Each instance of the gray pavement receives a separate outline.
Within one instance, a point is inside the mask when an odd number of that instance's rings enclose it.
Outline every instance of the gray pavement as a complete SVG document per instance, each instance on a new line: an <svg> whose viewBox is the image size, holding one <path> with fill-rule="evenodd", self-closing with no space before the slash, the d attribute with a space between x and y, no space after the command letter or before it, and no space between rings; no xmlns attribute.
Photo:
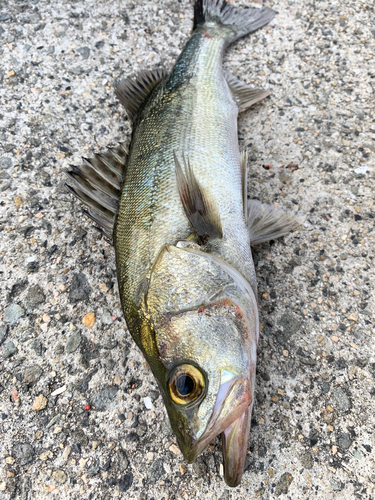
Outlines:
<svg viewBox="0 0 375 500"><path fill-rule="evenodd" d="M100 1L0 0L0 315L0 499L166 499L367 499L374 498L375 470L374 224L375 86L375 12L372 0L266 2L280 13L268 27L238 42L227 52L225 67L245 82L271 89L272 96L239 117L240 146L249 150L251 172L249 190L252 196L306 214L305 227L280 241L258 247L254 253L258 272L261 331L255 409L246 468L240 487L231 491L221 477L221 442L217 438L193 465L187 465L178 450L154 378L128 333L121 313L115 271L114 250L83 215L80 205L64 190L62 173L68 165L129 137L130 123L113 93L114 81L146 68L171 68L192 28L192 7L190 1Z"/></svg>

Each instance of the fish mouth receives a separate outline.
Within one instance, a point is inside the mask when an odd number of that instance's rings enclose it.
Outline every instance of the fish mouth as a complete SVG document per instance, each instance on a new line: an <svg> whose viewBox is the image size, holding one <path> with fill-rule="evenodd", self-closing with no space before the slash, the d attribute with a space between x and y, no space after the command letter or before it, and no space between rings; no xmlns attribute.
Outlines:
<svg viewBox="0 0 375 500"><path fill-rule="evenodd" d="M222 433L223 449L224 475L226 483L230 486L235 487L240 483L247 451L248 440L250 429L250 422L251 408L253 401L251 385L249 379L243 379L235 378L223 382L220 387L214 409L205 431L198 439L191 436L185 438L183 443L179 443L184 456L188 463L192 463L210 442L218 435Z"/></svg>

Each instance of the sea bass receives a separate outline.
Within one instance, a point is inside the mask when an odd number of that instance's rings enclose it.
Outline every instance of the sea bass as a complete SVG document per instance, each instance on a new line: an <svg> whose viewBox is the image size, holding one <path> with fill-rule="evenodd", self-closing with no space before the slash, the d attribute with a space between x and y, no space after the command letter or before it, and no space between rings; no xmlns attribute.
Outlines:
<svg viewBox="0 0 375 500"><path fill-rule="evenodd" d="M247 156L239 151L237 132L237 114L269 95L269 91L251 88L222 70L223 53L230 43L270 22L276 13L266 7L238 9L223 0L196 0L193 32L170 74L162 69L141 72L135 78L122 81L117 87L117 95L133 122L133 132L129 151L122 145L89 159L68 172L68 188L89 207L88 215L102 227L104 232L114 243L121 302L128 329L147 360L158 383L172 427L184 457L190 464L217 435L222 434L224 474L227 485L236 486L240 482L247 450L254 396L257 344L259 332L256 277L250 245L283 236L301 223L299 217L247 198Z"/></svg>

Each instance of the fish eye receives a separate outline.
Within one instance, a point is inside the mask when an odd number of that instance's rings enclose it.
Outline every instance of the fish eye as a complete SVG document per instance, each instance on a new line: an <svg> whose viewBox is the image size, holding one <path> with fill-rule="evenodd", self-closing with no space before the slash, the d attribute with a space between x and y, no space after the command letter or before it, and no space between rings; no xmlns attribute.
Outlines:
<svg viewBox="0 0 375 500"><path fill-rule="evenodd" d="M195 382L193 378L189 375L185 374L182 374L177 378L176 383L176 387L177 391L180 395L184 397L187 396L192 393L195 387Z"/></svg>
<svg viewBox="0 0 375 500"><path fill-rule="evenodd" d="M185 405L196 400L202 393L204 388L204 377L201 371L193 365L187 364L183 364L175 368L172 372L169 378L169 389L172 400L178 404Z"/></svg>

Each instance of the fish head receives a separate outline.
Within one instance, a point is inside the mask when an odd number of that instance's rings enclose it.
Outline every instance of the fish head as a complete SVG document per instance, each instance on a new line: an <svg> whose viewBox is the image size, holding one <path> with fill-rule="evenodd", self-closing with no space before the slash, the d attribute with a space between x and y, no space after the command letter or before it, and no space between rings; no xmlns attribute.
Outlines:
<svg viewBox="0 0 375 500"><path fill-rule="evenodd" d="M181 450L188 462L192 462L217 435L223 433L223 445L225 477L228 484L236 487L241 477L247 448L254 391L257 340L259 331L257 303L251 286L235 269L219 258L194 248L183 248L175 246L165 246L161 252L152 270L146 301L147 312L152 325L157 355L163 370L153 370L160 386L170 420Z"/></svg>

